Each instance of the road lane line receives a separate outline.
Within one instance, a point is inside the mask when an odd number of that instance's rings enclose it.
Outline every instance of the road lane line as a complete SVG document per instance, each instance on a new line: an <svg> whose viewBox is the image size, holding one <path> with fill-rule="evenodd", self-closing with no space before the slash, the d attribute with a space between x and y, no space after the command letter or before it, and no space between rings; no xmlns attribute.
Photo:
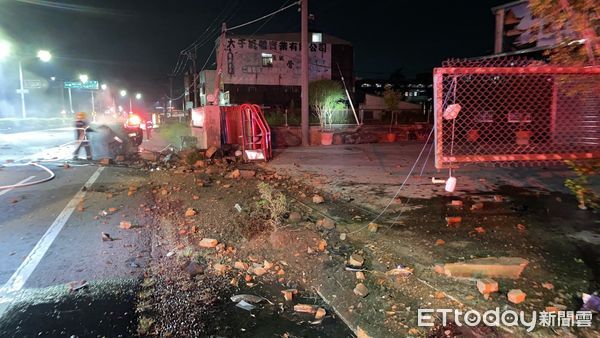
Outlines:
<svg viewBox="0 0 600 338"><path fill-rule="evenodd" d="M18 186L31 180L37 176L29 176L31 177L26 178L19 182L14 185L17 186ZM4 195L5 194L14 189L16 188L14 187L12 188L5 189L1 191L0 192L0 196Z"/></svg>
<svg viewBox="0 0 600 338"><path fill-rule="evenodd" d="M80 189L68 203L51 225L19 267L6 283L0 290L0 319L7 309L11 299L11 294L15 293L21 290L53 242L68 220L82 198L86 196L86 191L92 186L105 167L99 167L92 175L84 185L84 189Z"/></svg>

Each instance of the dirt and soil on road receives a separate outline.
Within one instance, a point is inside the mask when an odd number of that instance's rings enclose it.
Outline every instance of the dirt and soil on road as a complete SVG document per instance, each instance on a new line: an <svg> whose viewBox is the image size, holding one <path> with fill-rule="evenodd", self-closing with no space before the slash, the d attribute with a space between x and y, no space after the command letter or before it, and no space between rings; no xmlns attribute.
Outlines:
<svg viewBox="0 0 600 338"><path fill-rule="evenodd" d="M286 206L273 215L269 209L275 207L278 190L289 185L284 178L248 165L227 165L224 160L205 167L181 166L173 170L152 172L146 187L154 196L154 205L145 205L146 210L154 215L153 260L139 293L140 333L148 335L173 336L208 336L212 334L222 336L316 336L327 337L350 336L351 332L317 294L313 281L325 278L323 267L343 258L332 257L326 250L331 246L325 234L304 216L292 215ZM241 298L253 310L241 309L231 296L252 294L251 299ZM304 304L305 312L293 311L299 304ZM253 296L264 297L264 301L256 302ZM284 291L288 292L290 299L286 300Z"/></svg>

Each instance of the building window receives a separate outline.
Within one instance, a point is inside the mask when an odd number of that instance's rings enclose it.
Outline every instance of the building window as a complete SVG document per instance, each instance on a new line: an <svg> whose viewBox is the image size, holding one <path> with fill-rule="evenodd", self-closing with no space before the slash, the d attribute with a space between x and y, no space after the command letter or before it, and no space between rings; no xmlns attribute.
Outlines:
<svg viewBox="0 0 600 338"><path fill-rule="evenodd" d="M311 42L314 43L321 43L322 41L322 33L320 33L314 32L313 34L312 32Z"/></svg>
<svg viewBox="0 0 600 338"><path fill-rule="evenodd" d="M262 59L262 66L265 67L272 67L273 65L273 55L271 54L265 53L261 53Z"/></svg>

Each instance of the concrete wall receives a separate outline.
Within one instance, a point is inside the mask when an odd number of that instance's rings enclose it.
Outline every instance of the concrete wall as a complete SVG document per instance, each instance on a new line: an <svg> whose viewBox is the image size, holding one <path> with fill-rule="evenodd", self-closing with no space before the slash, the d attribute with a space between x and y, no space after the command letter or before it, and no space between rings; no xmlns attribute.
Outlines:
<svg viewBox="0 0 600 338"><path fill-rule="evenodd" d="M334 144L352 144L388 142L386 136L389 131L389 127L381 125L375 126L363 126L357 133L356 126L341 126L334 129ZM392 129L392 133L396 134L396 142L415 140L425 140L431 130L432 125L424 123L422 124L414 124L400 125L396 126ZM301 142L301 132L300 127L276 127L272 128L272 141L275 148L299 146ZM317 125L310 128L310 145L320 145L320 129Z"/></svg>

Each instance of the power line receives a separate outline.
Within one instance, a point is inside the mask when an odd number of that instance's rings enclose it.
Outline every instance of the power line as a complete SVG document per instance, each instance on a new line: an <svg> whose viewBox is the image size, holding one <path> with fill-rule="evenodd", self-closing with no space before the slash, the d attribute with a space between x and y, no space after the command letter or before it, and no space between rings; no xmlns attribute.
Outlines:
<svg viewBox="0 0 600 338"><path fill-rule="evenodd" d="M289 8L300 4L302 0L299 0L289 5L279 9L273 12L258 18L242 24L229 28L227 28L227 31L235 30L236 29L252 24L270 17L279 13Z"/></svg>
<svg viewBox="0 0 600 338"><path fill-rule="evenodd" d="M204 45L206 42L211 40L212 35L219 27L218 21L222 19L228 17L230 18L234 15L239 11L239 1L236 0L231 7L225 6L217 16L213 20L207 27L201 35L193 42L185 48L181 50L178 59L177 63L173 69L172 74L174 76L180 75L182 71L186 68L189 63L190 56L188 54L192 49L196 49Z"/></svg>

